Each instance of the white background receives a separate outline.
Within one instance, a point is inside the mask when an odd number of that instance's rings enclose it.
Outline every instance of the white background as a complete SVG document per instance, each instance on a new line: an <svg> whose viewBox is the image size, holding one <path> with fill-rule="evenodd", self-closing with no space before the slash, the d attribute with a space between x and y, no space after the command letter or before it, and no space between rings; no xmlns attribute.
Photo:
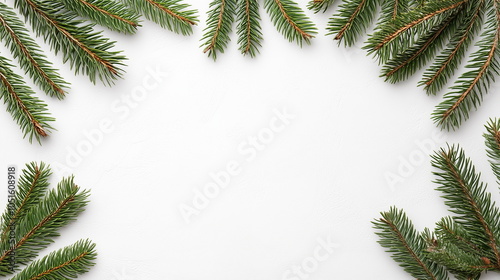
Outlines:
<svg viewBox="0 0 500 280"><path fill-rule="evenodd" d="M412 155L424 154L415 142L431 142L437 147L450 143L461 143L475 163L496 199L500 198L485 155L483 140L484 125L490 117L499 117L497 87L492 88L480 110L456 132L444 132L444 141L435 141L431 136L438 130L430 119L434 106L441 101L441 96L429 97L417 85L419 76L397 85L388 84L378 77L380 67L358 47L340 48L324 30L329 15L307 13L317 24L320 33L310 46L302 48L286 41L274 28L267 15L262 11L264 40L260 55L255 60L238 54L235 34L227 50L215 63L203 53L199 46L208 7L207 1L191 0L192 5L200 11L200 23L189 38L177 35L146 21L135 36L126 36L106 31L129 58L125 76L114 87L94 86L83 76L75 76L60 57L53 58L62 73L73 85L69 96L63 101L53 100L41 94L37 95L48 102L57 129L41 146L24 140L17 126L4 110L0 110L0 125L2 129L0 186L5 185L0 197L3 206L6 201L6 167L13 164L20 168L29 161L44 161L54 166L68 166L66 172L57 172L51 177L54 186L69 170L82 188L91 189L91 202L80 218L62 231L62 236L43 253L68 245L81 238L89 238L97 243L98 256L97 265L80 279L130 280L134 279L245 280L298 279L284 276L292 267L311 260L321 240L331 239L334 250L307 275L308 279L410 279L377 243L370 221L393 205L404 208L419 230L431 226L447 212L434 187L429 155L411 165L414 171L402 176L404 181L391 187L384 176L389 173L398 174L398 167ZM232 159L241 163L241 172L187 224L179 208L182 204L191 205L196 193L211 181L210 172L221 172ZM267 128L276 110L285 110L295 117L251 161L237 147ZM166 75L126 114L112 110L112 106L124 106L123 98L130 98L150 75L147 69L158 69ZM67 162L69 157L89 143L86 134L97 129L102 120L111 120L113 131L105 133L80 160ZM493 279L493 273L483 279Z"/></svg>

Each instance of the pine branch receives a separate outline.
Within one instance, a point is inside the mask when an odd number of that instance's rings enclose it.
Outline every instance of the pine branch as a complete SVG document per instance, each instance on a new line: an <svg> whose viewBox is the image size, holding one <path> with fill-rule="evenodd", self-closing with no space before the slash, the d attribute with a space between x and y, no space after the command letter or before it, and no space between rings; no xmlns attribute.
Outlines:
<svg viewBox="0 0 500 280"><path fill-rule="evenodd" d="M424 85L428 94L435 94L442 89L449 79L455 72L462 60L469 45L479 31L483 22L482 13L483 15L484 0L480 0L478 1L469 1L466 5L467 7L460 11L457 15L457 22L459 22L457 30L451 39L447 47L436 59L432 66L427 69L423 76L423 80L418 85Z"/></svg>
<svg viewBox="0 0 500 280"><path fill-rule="evenodd" d="M95 263L94 261L96 257L95 244L87 240L81 240L71 245L57 251L53 252L39 260L35 261L11 279L14 280L24 280L47 279L75 279L79 275L89 271L89 270Z"/></svg>
<svg viewBox="0 0 500 280"><path fill-rule="evenodd" d="M64 4L65 8L73 11L79 15L90 19L98 24L106 27L112 30L132 34L137 31L139 15L135 13L123 4L119 2L111 0L59 0Z"/></svg>
<svg viewBox="0 0 500 280"><path fill-rule="evenodd" d="M340 5L338 13L333 16L328 23L327 31L328 31L327 35L335 35L334 39L344 43L347 46L352 46L374 19L377 8L377 2L374 0L349 0Z"/></svg>
<svg viewBox="0 0 500 280"><path fill-rule="evenodd" d="M17 221L16 226L17 233L15 237L15 241L13 245L3 243L0 252L0 271L10 271L13 254L15 254L14 264L14 268L18 268L21 265L27 264L38 255L38 251L45 248L53 242L53 238L59 235L58 230L65 225L76 218L79 213L83 211L88 201L88 191L81 191L73 182L73 178L64 179L58 184L57 189L49 191L45 197L37 206L32 208L26 213L24 218Z"/></svg>
<svg viewBox="0 0 500 280"><path fill-rule="evenodd" d="M232 29L232 25L236 11L236 5L235 0L213 0L210 4L210 10L208 13L207 26L204 30L204 35L202 39L205 53L209 56L216 60L218 52L223 53L230 39L229 34Z"/></svg>
<svg viewBox="0 0 500 280"><path fill-rule="evenodd" d="M24 24L11 9L11 8L0 2L0 37L2 40L19 62L19 64L41 89L49 95L63 98L68 85L59 75L53 67L51 63L47 61L40 48L30 36L28 31L24 26Z"/></svg>
<svg viewBox="0 0 500 280"><path fill-rule="evenodd" d="M128 5L136 11L144 15L148 19L171 31L185 35L188 35L192 33L192 26L197 24L198 20L197 15L197 10L187 9L191 7L189 4L182 3L182 0L125 0Z"/></svg>
<svg viewBox="0 0 500 280"><path fill-rule="evenodd" d="M260 23L261 19L259 13L259 4L257 0L241 0L237 8L237 19L238 23L237 27L238 43L240 45L239 49L244 55L248 54L254 58L259 51L259 47L261 47L262 35Z"/></svg>
<svg viewBox="0 0 500 280"><path fill-rule="evenodd" d="M0 97L7 106L7 110L18 124L25 137L27 136L31 143L34 137L40 144L41 137L46 137L52 128L49 123L55 120L47 113L47 105L34 96L34 92L27 86L25 84L21 77L13 72L9 67L14 67L8 63L7 59L0 56Z"/></svg>
<svg viewBox="0 0 500 280"><path fill-rule="evenodd" d="M19 220L25 217L27 212L38 204L45 194L49 185L48 181L51 171L49 167L43 163L38 164L34 162L26 165L26 168L22 170L21 175L18 181L17 188L14 198L11 205L12 208L7 208L1 219L0 229L2 233L0 238L1 242L6 242L7 238L11 233L11 229L17 222Z"/></svg>
<svg viewBox="0 0 500 280"><path fill-rule="evenodd" d="M101 32L95 32L90 24L83 24L83 21L77 19L77 15L71 11L65 10L64 5L58 2L43 0L15 0L15 4L23 16L27 18L37 35L43 35L46 42L48 42L56 53L62 52L64 62L70 61L70 65L77 73L81 72L89 76L90 80L94 83L98 79L109 85L113 83L113 80L121 76L122 70L118 67L123 65L124 57L115 52L108 50L114 46L114 42L110 42L109 39L102 37Z"/></svg>
<svg viewBox="0 0 500 280"><path fill-rule="evenodd" d="M474 233L475 242L486 255L482 256L487 258L500 269L500 253L499 249L500 225L500 212L495 203L491 201L491 195L486 192L486 185L480 182L480 178L470 160L466 158L465 153L459 147L451 147L447 150L441 149L438 154L433 156L433 166L441 171L433 173L439 178L435 182L440 186L436 189L442 192L445 203L455 215L453 218L455 222L461 226L465 231Z"/></svg>
<svg viewBox="0 0 500 280"><path fill-rule="evenodd" d="M426 279L441 280L448 279L446 271L440 266L430 261L426 256L424 252L426 248L426 244L424 239L415 229L413 225L402 210L391 207L390 211L381 213L382 218L378 219L373 222L376 233L379 237L379 244L386 249L387 252L391 253L391 257L407 272L417 279Z"/></svg>
<svg viewBox="0 0 500 280"><path fill-rule="evenodd" d="M456 25L455 17L449 17L447 20L429 31L427 35L420 37L413 47L409 48L404 52L396 54L394 58L388 61L381 72L388 82L395 83L408 78L427 63L434 55L438 49L442 47L449 34L451 29Z"/></svg>
<svg viewBox="0 0 500 280"><path fill-rule="evenodd" d="M487 131L484 135L487 148L487 153L490 160L490 164L494 174L497 178L499 185L500 183L500 119L491 119L486 126Z"/></svg>
<svg viewBox="0 0 500 280"><path fill-rule="evenodd" d="M319 13L320 11L325 12L326 12L329 7L333 4L335 0L311 0L308 4L307 8L313 11L315 12L313 13Z"/></svg>
<svg viewBox="0 0 500 280"><path fill-rule="evenodd" d="M420 33L415 29L426 25L427 24L433 25L442 22L450 16L459 11L463 4L469 0L434 0L436 1L429 2L420 8L418 8L409 13L404 14L397 18L389 24L386 24L380 27L380 29L369 38L366 48L371 53L375 53L382 63L388 60L394 55L404 50L400 48L399 44L394 44L396 38L405 34L413 34L417 35Z"/></svg>
<svg viewBox="0 0 500 280"><path fill-rule="evenodd" d="M496 4L496 0L487 0L487 6L489 8L486 14L486 19L489 23L483 34L481 35L483 39L477 44L479 50L472 54L472 58L468 63L466 67L472 69L461 75L449 92L444 96L444 100L438 105L433 113L433 120L441 126L447 129L454 129L460 126L463 121L469 118L469 113L472 108L476 108L480 105L483 95L489 87L490 83L494 80L494 76L499 73L500 69L498 63L498 46L500 35L500 12Z"/></svg>
<svg viewBox="0 0 500 280"><path fill-rule="evenodd" d="M264 7L268 13L277 30L283 34L285 38L291 42L294 41L301 46L303 42L310 43L310 39L314 38L314 35L317 34L317 30L315 26L305 14L304 11L299 8L297 4L291 0L264 0Z"/></svg>

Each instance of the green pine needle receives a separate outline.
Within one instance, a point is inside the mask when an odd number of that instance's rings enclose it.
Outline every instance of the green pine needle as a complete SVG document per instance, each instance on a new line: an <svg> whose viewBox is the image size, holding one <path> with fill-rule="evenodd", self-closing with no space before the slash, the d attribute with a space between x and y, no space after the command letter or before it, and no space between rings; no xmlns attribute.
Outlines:
<svg viewBox="0 0 500 280"><path fill-rule="evenodd" d="M137 31L139 15L121 3L113 0L60 0L66 8L75 12L81 16L91 19L98 24L106 27L112 30L132 34Z"/></svg>
<svg viewBox="0 0 500 280"><path fill-rule="evenodd" d="M125 0L126 3L137 12L143 14L148 19L171 31L185 35L188 35L192 33L192 26L197 24L198 20L197 14L197 10L189 9L191 6L182 2L181 0Z"/></svg>
<svg viewBox="0 0 500 280"><path fill-rule="evenodd" d="M499 185L500 183L500 120L496 119L497 120L490 120L486 126L487 131L484 135L487 148L487 153L490 160L490 164L494 173L497 178Z"/></svg>
<svg viewBox="0 0 500 280"><path fill-rule="evenodd" d="M40 143L42 137L46 137L53 128L50 124L54 120L47 111L47 105L41 100L34 96L34 92L26 85L21 77L13 72L10 68L14 66L9 64L8 60L0 56L0 97L7 106L7 111L11 114L13 119L18 123L26 139L27 136L31 143L34 138Z"/></svg>
<svg viewBox="0 0 500 280"><path fill-rule="evenodd" d="M329 7L333 4L335 0L311 0L308 4L307 8L315 12L316 13L322 12L326 12Z"/></svg>

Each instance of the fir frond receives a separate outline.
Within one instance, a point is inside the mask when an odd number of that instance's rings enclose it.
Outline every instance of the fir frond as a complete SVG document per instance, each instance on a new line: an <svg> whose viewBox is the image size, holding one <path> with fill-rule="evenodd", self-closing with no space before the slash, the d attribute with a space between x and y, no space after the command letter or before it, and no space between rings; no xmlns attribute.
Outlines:
<svg viewBox="0 0 500 280"><path fill-rule="evenodd" d="M32 263L14 277L11 279L14 280L57 279L75 279L81 274L88 272L93 265L94 267L96 257L95 244L87 240L81 240L73 244L51 253L43 258Z"/></svg>
<svg viewBox="0 0 500 280"><path fill-rule="evenodd" d="M439 56L437 56L434 63L424 72L422 81L418 84L424 86L428 94L435 94L442 89L449 79L455 72L462 60L469 45L479 31L483 23L483 14L484 0L479 0L477 1L470 1L466 3L466 7L457 14L458 27L454 34L452 35L447 47Z"/></svg>
<svg viewBox="0 0 500 280"><path fill-rule="evenodd" d="M500 185L500 119L491 119L486 126L487 131L484 135L485 140L487 148L487 152L493 172L497 179Z"/></svg>
<svg viewBox="0 0 500 280"><path fill-rule="evenodd" d="M12 266L16 269L21 265L27 264L37 256L39 250L46 248L49 244L53 242L53 238L59 235L58 230L65 225L74 220L79 213L83 211L88 202L88 191L80 191L80 188L74 184L72 177L61 180L56 189L50 190L37 206L30 209L23 218L17 221L16 226L16 234L15 239L12 245L8 243L2 243L0 250L0 271L10 271ZM16 258L12 265L12 258Z"/></svg>
<svg viewBox="0 0 500 280"><path fill-rule="evenodd" d="M55 120L47 113L47 105L35 96L33 90L26 85L21 77L13 72L10 68L13 67L8 61L8 60L0 56L0 97L7 106L7 112L9 112L20 127L26 139L26 135L31 143L34 138L40 143L42 137L46 137L53 128L49 123Z"/></svg>
<svg viewBox="0 0 500 280"><path fill-rule="evenodd" d="M481 102L484 94L487 90L491 82L494 81L495 74L498 74L500 70L498 58L498 47L500 35L500 15L499 8L496 6L497 0L486 0L488 10L486 13L486 20L488 23L486 29L481 36L483 38L476 44L480 49L473 53L466 67L471 70L461 75L455 83L450 92L446 93L442 102L438 105L433 113L433 120L442 127L449 130L458 128L462 122L469 118L469 114L472 109L477 109Z"/></svg>
<svg viewBox="0 0 500 280"><path fill-rule="evenodd" d="M367 42L366 49L371 53L375 53L381 62L386 62L395 54L404 50L400 44L401 42L395 39L401 36L408 35L415 38L419 33L416 27L422 27L425 31L425 25L428 24L431 26L438 24L444 21L451 15L458 12L468 0L434 0L421 7L415 9L410 13L406 13L397 18L393 21L380 27L378 31L371 35Z"/></svg>
<svg viewBox="0 0 500 280"><path fill-rule="evenodd" d="M446 149L441 149L437 154L432 157L432 165L440 170L434 173L437 177L436 183L438 184L437 190L442 192L445 203L455 215L452 219L466 231L474 234L475 242L486 255L482 256L487 258L494 264L500 267L500 252L499 248L500 226L500 212L497 206L491 200L491 196L486 190L486 185L480 181L480 175L475 172L475 169L470 160L465 155L464 151L457 147L453 146Z"/></svg>
<svg viewBox="0 0 500 280"><path fill-rule="evenodd" d="M161 27L180 34L187 35L192 34L192 26L197 24L198 20L197 14L197 10L189 9L191 5L184 3L180 0L125 0L129 6L139 13L143 15L148 19L160 25Z"/></svg>
<svg viewBox="0 0 500 280"><path fill-rule="evenodd" d="M48 180L51 173L50 167L43 163L38 164L38 163L33 162L26 165L25 169L23 169L17 184L17 188L14 194L9 193L9 198L11 194L13 197L9 199L9 206L1 217L1 222L0 227L1 235L0 242L6 242L7 238L11 233L11 229L17 222L19 220L25 217L26 213L32 208L36 206L45 194L49 185Z"/></svg>
<svg viewBox="0 0 500 280"><path fill-rule="evenodd" d="M383 66L382 75L388 82L395 83L406 79L409 77L426 64L443 45L449 34L451 29L453 29L456 23L456 17L449 17L447 20L431 29L430 29L428 33L417 40L413 46L400 53L398 53Z"/></svg>
<svg viewBox="0 0 500 280"><path fill-rule="evenodd" d="M69 61L71 66L77 74L81 72L89 77L91 81L95 83L98 79L109 85L113 83L113 80L121 76L122 70L118 67L123 66L124 57L115 51L109 51L115 44L98 32L94 31L91 24L84 24L84 21L77 19L77 14L71 11L66 10L61 2L50 1L46 0L15 0L15 6L19 9L21 14L29 21L33 29L37 35L43 35L46 42L50 44L53 49L56 53L62 52L64 62Z"/></svg>
<svg viewBox="0 0 500 280"><path fill-rule="evenodd" d="M66 8L73 11L79 15L90 19L98 24L115 31L132 34L137 31L139 15L121 3L113 0L60 0Z"/></svg>
<svg viewBox="0 0 500 280"><path fill-rule="evenodd" d="M205 42L202 44L205 53L208 53L208 56L216 60L218 52L223 53L230 39L229 35L232 30L232 26L236 12L236 4L235 0L213 0L210 4L210 9L208 13L207 26L204 30L204 34L201 40Z"/></svg>
<svg viewBox="0 0 500 280"><path fill-rule="evenodd" d="M379 244L386 249L387 252L391 253L391 257L407 272L417 279L424 279L443 280L448 279L446 271L440 266L428 259L425 253L426 246L425 239L415 229L411 222L403 211L393 207L389 211L381 213L382 218L377 219L373 222L376 233L379 237Z"/></svg>
<svg viewBox="0 0 500 280"><path fill-rule="evenodd" d="M310 39L312 39L317 32L317 30L313 22L307 17L302 9L292 0L264 0L264 7L270 16L271 20L279 32L281 32L290 42L294 41L301 46L303 42L310 43Z"/></svg>
<svg viewBox="0 0 500 280"><path fill-rule="evenodd" d="M34 81L42 90L50 96L54 96L60 99L64 97L68 85L61 77L53 67L51 63L47 61L40 48L30 36L28 31L25 27L24 24L8 6L0 2L0 38L9 49L13 55L18 60L21 67Z"/></svg>
<svg viewBox="0 0 500 280"><path fill-rule="evenodd" d="M373 20L378 6L376 0L349 0L340 5L338 13L333 16L328 23L327 31L328 31L327 35L335 35L334 39L344 43L347 46L352 46L361 35L365 32L367 28Z"/></svg>
<svg viewBox="0 0 500 280"><path fill-rule="evenodd" d="M311 0L308 4L307 8L315 12L315 13L324 12L333 4L335 0Z"/></svg>
<svg viewBox="0 0 500 280"><path fill-rule="evenodd" d="M239 0L236 17L238 22L237 30L239 49L244 55L248 54L254 58L259 51L259 47L261 47L262 35L260 22L261 20L259 12L259 4L257 0Z"/></svg>

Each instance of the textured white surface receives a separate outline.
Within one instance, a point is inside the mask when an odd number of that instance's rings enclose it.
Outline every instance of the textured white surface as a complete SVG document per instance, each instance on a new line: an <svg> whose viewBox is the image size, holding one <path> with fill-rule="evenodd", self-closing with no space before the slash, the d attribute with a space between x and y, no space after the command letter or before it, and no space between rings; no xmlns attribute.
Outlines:
<svg viewBox="0 0 500 280"><path fill-rule="evenodd" d="M107 32L129 58L126 76L113 87L92 86L84 76L75 76L57 57L58 66L73 86L67 99L61 102L38 95L48 102L58 130L41 146L23 141L19 130L4 110L0 110L1 142L0 173L0 204L4 205L6 198L5 174L7 165L14 164L21 168L28 161L45 161L55 167L67 166L52 176L54 184L63 176L74 173L78 184L91 190L91 203L78 221L65 228L50 251L86 237L97 243L99 256L96 267L80 279L134 280L139 279L239 280L324 279L411 279L389 257L377 243L370 222L393 204L404 208L420 230L430 226L447 212L434 188L429 155L415 163L403 182L391 187L384 176L389 172L397 174L401 161L423 154L415 142L432 141L438 148L446 142L462 144L488 182L495 198L500 199L484 151L482 135L487 118L500 116L495 105L500 103L498 88L493 88L485 98L484 104L458 132L445 132L441 141L431 138L437 130L429 117L441 97L429 97L416 85L418 77L397 85L386 84L378 75L380 66L357 47L340 49L324 32L327 16L308 13L318 25L320 33L311 45L302 49L284 40L271 24L267 15L262 12L264 41L260 56L253 60L238 54L235 36L227 50L216 63L204 55L199 47L207 8L206 0L189 1L200 10L201 23L190 38L176 35L147 22L133 38ZM225 171L228 164L235 170L228 185L206 203L187 223L179 208L193 207L192 200L213 180L210 174ZM102 121L107 129L90 145L86 135L100 128ZM276 111L284 111L293 116L284 123L275 122ZM260 136L270 140L251 149L251 137ZM151 87L135 102L133 94L144 88L144 79ZM293 277L294 266L315 266ZM85 155L75 156L87 147ZM164 73L154 77L150 71Z"/></svg>

